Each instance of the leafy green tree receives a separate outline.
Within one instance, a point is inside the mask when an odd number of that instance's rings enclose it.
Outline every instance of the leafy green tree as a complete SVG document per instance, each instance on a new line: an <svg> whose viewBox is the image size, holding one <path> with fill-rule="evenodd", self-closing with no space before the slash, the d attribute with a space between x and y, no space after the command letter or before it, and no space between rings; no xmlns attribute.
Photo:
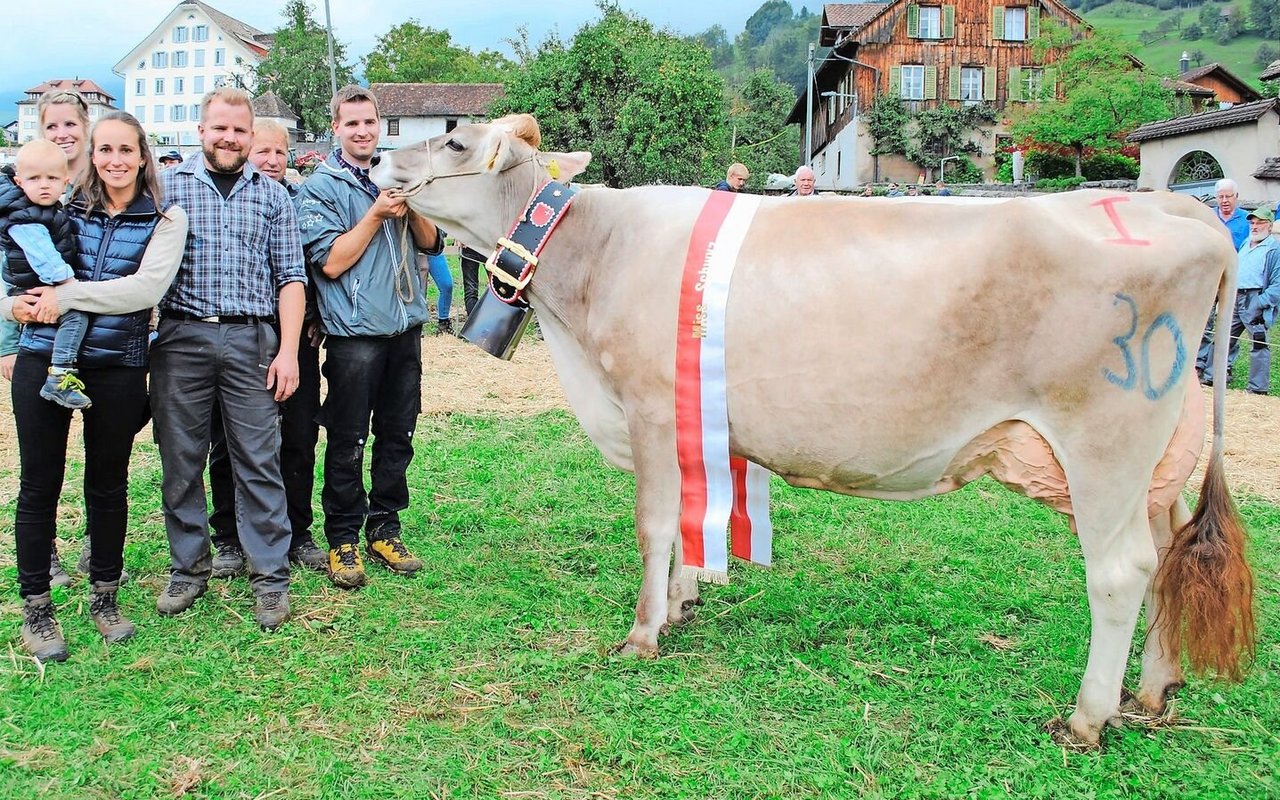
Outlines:
<svg viewBox="0 0 1280 800"><path fill-rule="evenodd" d="M903 153L908 159L927 170L931 176L945 158L966 153L977 154L981 152L981 145L970 138L971 132L995 123L996 113L993 107L983 103L957 107L941 104L915 114L914 136Z"/></svg>
<svg viewBox="0 0 1280 800"><path fill-rule="evenodd" d="M723 25L716 24L691 38L700 43L710 52L713 66L718 69L731 63L734 58L733 46Z"/></svg>
<svg viewBox="0 0 1280 800"><path fill-rule="evenodd" d="M1032 45L1039 59L1051 49L1065 52L1056 65L1065 97L1061 101L1046 97L1045 101L1033 104L1012 127L1013 135L1044 143L1068 147L1074 152L1076 176L1081 176L1081 162L1085 148L1114 149L1119 147L1121 137L1142 123L1168 118L1173 110L1173 94L1163 87L1158 76L1134 66L1129 45L1109 31L1097 31L1092 36L1076 41L1066 28L1051 25L1043 27L1041 37Z"/></svg>
<svg viewBox="0 0 1280 800"><path fill-rule="evenodd" d="M301 117L304 129L315 133L322 133L330 128L329 104L332 94L328 65L328 53L325 28L314 19L312 6L305 0L288 0L283 13L287 23L275 31L272 47L267 57L251 71L257 92L273 91ZM334 38L334 55L337 81L340 86L353 82L352 68L345 63L346 46Z"/></svg>
<svg viewBox="0 0 1280 800"><path fill-rule="evenodd" d="M869 152L872 156L895 154L905 154L910 144L908 130L913 117L904 107L900 96L896 88L888 93L877 97L863 118L863 122L873 139L873 144Z"/></svg>
<svg viewBox="0 0 1280 800"><path fill-rule="evenodd" d="M483 50L478 54L453 44L449 32L423 26L417 20L412 19L393 27L378 39L374 49L364 58L365 78L372 83L409 83L414 82L461 83L501 82L516 65L496 51Z"/></svg>
<svg viewBox="0 0 1280 800"><path fill-rule="evenodd" d="M1250 0L1249 13L1250 26L1256 35L1273 40L1280 40L1280 0Z"/></svg>
<svg viewBox="0 0 1280 800"><path fill-rule="evenodd" d="M724 141L725 106L723 81L712 69L706 48L672 34L654 29L651 23L622 11L615 3L601 3L601 19L580 29L568 45L550 37L534 51L525 49L523 69L507 77L505 96L495 104L494 113L530 112L539 118L546 149L589 150L595 156L583 180L621 187L651 183L701 183L719 167L714 161Z"/></svg>
<svg viewBox="0 0 1280 800"><path fill-rule="evenodd" d="M801 162L799 128L785 124L796 98L792 88L778 80L769 69L759 69L753 71L730 106L729 120L731 133L731 150L723 160L729 162L740 161L748 167L751 174L750 184L754 189L763 186L769 173L791 174Z"/></svg>
<svg viewBox="0 0 1280 800"><path fill-rule="evenodd" d="M744 30L745 40L750 46L758 46L763 44L775 27L790 21L793 17L793 10L788 0L766 0L746 21Z"/></svg>

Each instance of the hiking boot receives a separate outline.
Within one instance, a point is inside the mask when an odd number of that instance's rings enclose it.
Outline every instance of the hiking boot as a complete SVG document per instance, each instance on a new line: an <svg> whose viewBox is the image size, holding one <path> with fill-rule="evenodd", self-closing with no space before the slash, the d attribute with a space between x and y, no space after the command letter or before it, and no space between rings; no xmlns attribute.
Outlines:
<svg viewBox="0 0 1280 800"><path fill-rule="evenodd" d="M411 575L423 568L423 562L412 554L406 547L399 536L369 541L367 552L370 558L381 563L394 572L404 575Z"/></svg>
<svg viewBox="0 0 1280 800"><path fill-rule="evenodd" d="M107 643L115 643L124 641L132 637L136 631L135 627L119 610L117 598L118 582L94 582L91 587L90 616Z"/></svg>
<svg viewBox="0 0 1280 800"><path fill-rule="evenodd" d="M255 621L265 631L275 631L290 617L290 606L287 591L272 591L258 594L255 601L254 612Z"/></svg>
<svg viewBox="0 0 1280 800"><path fill-rule="evenodd" d="M228 544L217 548L213 557L211 574L212 578L230 579L244 574L246 567L245 555L243 549L237 545Z"/></svg>
<svg viewBox="0 0 1280 800"><path fill-rule="evenodd" d="M446 334L451 335L455 335L455 331L450 318L446 318L442 319L438 319L435 330L435 335L441 335Z"/></svg>
<svg viewBox="0 0 1280 800"><path fill-rule="evenodd" d="M55 547L51 552L51 557L49 573L50 587L67 587L71 586L73 581L71 576L66 572L61 562Z"/></svg>
<svg viewBox="0 0 1280 800"><path fill-rule="evenodd" d="M300 565L323 572L328 567L328 557L326 552L317 547L312 539L308 537L299 541L289 551L288 556L291 563Z"/></svg>
<svg viewBox="0 0 1280 800"><path fill-rule="evenodd" d="M41 662L54 661L65 661L68 656L66 644L55 618L50 593L23 598L23 610L24 620L21 630L21 638L24 649Z"/></svg>
<svg viewBox="0 0 1280 800"><path fill-rule="evenodd" d="M165 589L157 598L157 612L164 616L173 616L181 613L190 608L195 601L207 591L207 585L171 578Z"/></svg>
<svg viewBox="0 0 1280 800"><path fill-rule="evenodd" d="M77 572L88 575L90 571L91 559L91 539L86 535L83 539L84 544L76 567ZM127 583L130 577L126 570L122 568L120 576L117 583L122 586Z"/></svg>
<svg viewBox="0 0 1280 800"><path fill-rule="evenodd" d="M330 580L337 586L344 589L354 589L365 585L367 578L357 546L353 544L343 544L329 551L327 569Z"/></svg>
<svg viewBox="0 0 1280 800"><path fill-rule="evenodd" d="M48 369L48 376L39 393L42 398L49 400L69 409L85 409L93 405L91 400L83 391L86 385L78 378L77 369L51 366Z"/></svg>

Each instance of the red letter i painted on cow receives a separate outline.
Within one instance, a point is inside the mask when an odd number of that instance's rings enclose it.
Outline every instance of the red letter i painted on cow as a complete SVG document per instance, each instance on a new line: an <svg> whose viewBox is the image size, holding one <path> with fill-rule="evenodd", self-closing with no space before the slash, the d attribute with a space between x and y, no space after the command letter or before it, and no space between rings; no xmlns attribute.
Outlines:
<svg viewBox="0 0 1280 800"><path fill-rule="evenodd" d="M1102 206L1109 219L1119 234L1120 238L1112 238L1104 241L1114 244L1133 246L1151 246L1150 240L1133 238L1128 231L1115 208L1115 204L1121 202L1129 202L1130 198L1123 196L1112 196L1097 201L1090 205Z"/></svg>

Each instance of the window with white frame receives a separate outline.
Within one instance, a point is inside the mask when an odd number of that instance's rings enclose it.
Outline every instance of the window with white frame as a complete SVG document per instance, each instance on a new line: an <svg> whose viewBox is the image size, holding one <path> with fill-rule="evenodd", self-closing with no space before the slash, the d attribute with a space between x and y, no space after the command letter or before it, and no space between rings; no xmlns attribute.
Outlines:
<svg viewBox="0 0 1280 800"><path fill-rule="evenodd" d="M980 67L963 67L961 71L960 86L960 99L965 102L979 102L983 100L983 82L984 70Z"/></svg>
<svg viewBox="0 0 1280 800"><path fill-rule="evenodd" d="M936 39L941 38L941 6L919 6L919 18L918 37L926 39Z"/></svg>
<svg viewBox="0 0 1280 800"><path fill-rule="evenodd" d="M154 80L154 94L159 95L163 95L165 92L165 80L162 78Z"/></svg>
<svg viewBox="0 0 1280 800"><path fill-rule="evenodd" d="M221 66L225 65L225 49L221 48L214 49L214 66Z"/></svg>
<svg viewBox="0 0 1280 800"><path fill-rule="evenodd" d="M1027 10L1023 7L1007 7L1004 11L1004 40L1015 41L1024 41L1027 37Z"/></svg>
<svg viewBox="0 0 1280 800"><path fill-rule="evenodd" d="M1039 100L1044 81L1044 70L1040 68L1028 67L1023 67L1021 74L1021 78L1023 86L1023 98L1028 101L1034 101Z"/></svg>
<svg viewBox="0 0 1280 800"><path fill-rule="evenodd" d="M145 79L135 79L135 89L134 91L136 95L145 95Z"/></svg>
<svg viewBox="0 0 1280 800"><path fill-rule="evenodd" d="M208 25L196 25L193 29L193 33L192 40L196 42L203 42L208 40Z"/></svg>
<svg viewBox="0 0 1280 800"><path fill-rule="evenodd" d="M200 118L201 104L192 104L191 107L190 119L194 122L199 122L201 117Z"/></svg>
<svg viewBox="0 0 1280 800"><path fill-rule="evenodd" d="M184 93L185 82L184 78L175 78L173 84L173 94L180 94Z"/></svg>
<svg viewBox="0 0 1280 800"><path fill-rule="evenodd" d="M181 105L173 105L170 112L172 122L185 122L187 108L185 104Z"/></svg>
<svg viewBox="0 0 1280 800"><path fill-rule="evenodd" d="M172 66L178 68L187 66L188 62L188 53L185 51L176 51L173 53Z"/></svg>
<svg viewBox="0 0 1280 800"><path fill-rule="evenodd" d="M188 28L184 26L179 26L174 28L172 38L173 43L184 43L188 41Z"/></svg>
<svg viewBox="0 0 1280 800"><path fill-rule="evenodd" d="M140 124L145 124L145 106L139 105L134 107L134 116Z"/></svg>
<svg viewBox="0 0 1280 800"><path fill-rule="evenodd" d="M162 105L155 105L153 108L153 121L157 123L164 123L164 117L165 107Z"/></svg>
<svg viewBox="0 0 1280 800"><path fill-rule="evenodd" d="M205 50L201 49L194 50L194 67L201 68L205 66Z"/></svg>
<svg viewBox="0 0 1280 800"><path fill-rule="evenodd" d="M155 52L152 57L152 66L155 68L164 68L168 66L168 52Z"/></svg>
<svg viewBox="0 0 1280 800"><path fill-rule="evenodd" d="M199 95L204 94L205 76L195 76L193 79L193 93Z"/></svg>
<svg viewBox="0 0 1280 800"><path fill-rule="evenodd" d="M924 75L925 69L923 65L902 65L901 70L901 76L900 95L903 100L924 100Z"/></svg>

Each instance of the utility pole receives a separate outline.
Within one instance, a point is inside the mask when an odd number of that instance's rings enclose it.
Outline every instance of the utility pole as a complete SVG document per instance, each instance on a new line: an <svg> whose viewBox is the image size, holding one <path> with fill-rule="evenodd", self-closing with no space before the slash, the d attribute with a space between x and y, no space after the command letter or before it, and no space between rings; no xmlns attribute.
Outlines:
<svg viewBox="0 0 1280 800"><path fill-rule="evenodd" d="M325 0L324 7L325 5L326 26L329 68L331 87L331 93L336 94L338 89L336 75L336 68L334 54L333 33L330 12L329 0Z"/></svg>
<svg viewBox="0 0 1280 800"><path fill-rule="evenodd" d="M812 166L812 126L813 110L814 68L815 44L811 42L808 44L807 67L805 138L805 166Z"/></svg>

